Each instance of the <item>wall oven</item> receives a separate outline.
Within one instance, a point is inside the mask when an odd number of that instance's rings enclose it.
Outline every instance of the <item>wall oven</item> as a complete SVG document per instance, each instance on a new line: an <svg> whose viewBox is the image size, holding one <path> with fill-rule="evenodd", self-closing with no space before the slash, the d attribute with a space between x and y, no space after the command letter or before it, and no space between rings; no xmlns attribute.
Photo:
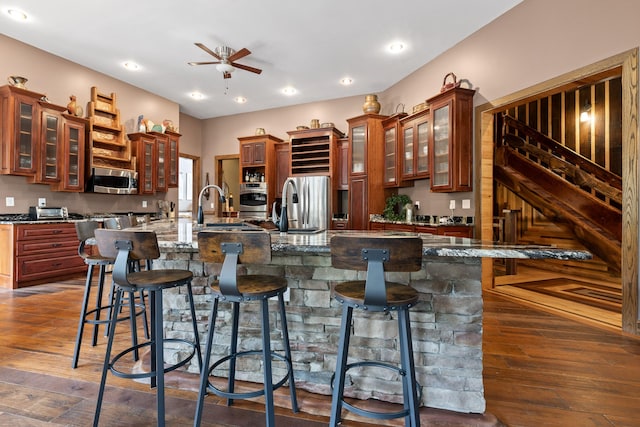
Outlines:
<svg viewBox="0 0 640 427"><path fill-rule="evenodd" d="M240 185L239 209L239 217L253 217L266 219L268 217L267 196L267 183L260 182L258 183L244 183Z"/></svg>

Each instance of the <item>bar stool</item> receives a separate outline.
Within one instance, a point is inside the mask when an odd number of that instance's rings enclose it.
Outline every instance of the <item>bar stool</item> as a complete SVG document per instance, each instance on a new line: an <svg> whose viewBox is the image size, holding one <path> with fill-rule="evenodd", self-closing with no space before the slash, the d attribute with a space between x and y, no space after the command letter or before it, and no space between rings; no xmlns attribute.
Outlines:
<svg viewBox="0 0 640 427"><path fill-rule="evenodd" d="M271 248L270 235L264 231L235 233L231 232L199 232L198 239L200 258L206 262L223 263L219 277L211 285L213 304L208 323L208 332L194 425L199 426L201 422L205 396L209 391L227 399L227 404L231 405L234 399L243 399L261 396L265 398L266 426L275 426L273 391L283 385L288 379L293 413L298 411L284 300L283 296L287 289L287 280L283 277L261 274L237 275L237 263L265 264L271 262ZM240 304L250 301L260 301L261 308L262 349L242 351L238 350L238 332ZM241 393L234 391L236 361L239 357L262 354L264 389ZM214 331L219 301L232 303L232 332L229 354L210 365L211 352L214 339ZM274 296L278 298L280 314L284 356L271 350L268 299ZM215 368L229 360L228 386L226 391L217 388L208 379ZM284 361L288 372L274 385L272 377L272 358Z"/></svg>
<svg viewBox="0 0 640 427"><path fill-rule="evenodd" d="M96 346L99 325L107 326L110 321L110 312L113 307L112 295L109 304L103 305L102 301L103 295L104 281L106 274L106 266L114 264L114 259L102 256L97 250L91 241L95 237L93 232L101 226L95 221L78 221L75 225L77 235L79 242L78 253L88 266L82 305L78 326L72 363L72 368L77 368L85 324L93 324L92 346ZM131 325L131 332L132 346L137 347L136 317L145 315L146 308L143 303L129 304L130 313L135 313L135 316L126 315L118 317L118 321L124 321L129 320ZM89 305L93 276L95 267L98 267L98 274L97 293L95 307L90 309ZM136 300L133 293L129 293L129 301L133 302ZM145 321L145 335L148 339L148 328ZM138 352L137 349L134 353L134 360L138 360ZM102 317L102 311L106 311L106 316ZM107 328L105 328L105 336L107 333Z"/></svg>
<svg viewBox="0 0 640 427"><path fill-rule="evenodd" d="M356 280L339 283L334 287L333 294L336 300L342 303L342 312L341 329L335 374L331 381L333 387L330 426L337 426L341 421L341 413L343 408L362 416L379 419L405 418L405 425L416 427L420 426L418 387L415 376L409 314L409 309L419 301L418 292L410 286L385 280L385 272L409 272L420 271L422 264L422 239L414 236L383 236L369 237L361 236L335 236L330 240L331 260L333 268L366 271L366 280ZM389 363L376 361L362 361L347 364L353 308L374 312L397 311L401 367ZM394 412L385 412L361 409L344 401L344 393L346 372L350 369L363 366L378 367L398 372L402 376L403 390L403 410Z"/></svg>
<svg viewBox="0 0 640 427"><path fill-rule="evenodd" d="M94 427L98 425L108 370L118 377L131 379L150 378L152 388L157 388L157 426L165 426L164 374L187 364L196 354L200 367L202 362L191 283L193 276L190 270L164 269L137 271L130 271L130 260L150 260L159 258L160 254L156 234L152 231L133 231L97 229L94 233L99 250L104 256L116 258L112 275L116 288L115 306L111 316L110 329L94 419ZM145 290L149 293L151 316L151 340L126 349L111 358L111 354L117 321L115 313L119 312L123 292L132 292ZM162 290L179 286L187 287L194 338L193 342L178 338L164 339ZM151 347L151 366L149 372L135 373L122 372L116 365L123 356L142 347ZM164 358L164 343L183 344L191 347L192 351L175 364L165 367Z"/></svg>

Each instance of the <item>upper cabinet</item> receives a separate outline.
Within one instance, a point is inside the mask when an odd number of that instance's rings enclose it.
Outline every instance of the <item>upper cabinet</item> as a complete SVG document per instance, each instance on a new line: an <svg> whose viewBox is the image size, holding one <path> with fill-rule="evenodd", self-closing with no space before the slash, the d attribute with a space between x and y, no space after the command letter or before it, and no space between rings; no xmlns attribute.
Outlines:
<svg viewBox="0 0 640 427"><path fill-rule="evenodd" d="M290 175L290 143L279 143L275 145L276 170L275 189L275 198L282 198L282 190L285 181Z"/></svg>
<svg viewBox="0 0 640 427"><path fill-rule="evenodd" d="M429 139L431 120L430 110L428 108L401 119L400 141L401 151L400 159L401 167L401 179L406 180L430 178L429 155Z"/></svg>
<svg viewBox="0 0 640 427"><path fill-rule="evenodd" d="M168 139L167 156L167 180L168 188L178 188L179 172L179 142L181 134L168 130L164 132Z"/></svg>
<svg viewBox="0 0 640 427"><path fill-rule="evenodd" d="M383 167L384 179L384 187L401 187L414 185L411 181L404 179L401 175L403 150L401 146L401 133L400 120L408 115L405 113L400 113L383 120L382 124L384 135L384 163Z"/></svg>
<svg viewBox="0 0 640 427"><path fill-rule="evenodd" d="M33 176L36 172L39 137L40 123L40 109L39 100L43 95L12 86L2 86L0 91L2 126L2 149L1 170L2 174Z"/></svg>
<svg viewBox="0 0 640 427"><path fill-rule="evenodd" d="M137 163L136 168L138 175L138 194L154 194L156 187L156 173L157 169L155 165L156 153L156 139L153 135L146 133L133 133L128 135L132 143Z"/></svg>
<svg viewBox="0 0 640 427"><path fill-rule="evenodd" d="M0 114L2 126L1 139L1 161L0 173L27 176L30 183L49 184L54 191L72 191L79 192L84 190L84 156L85 132L89 121L63 113L67 108L47 102L42 94L11 86L2 86L0 90Z"/></svg>
<svg viewBox="0 0 640 427"><path fill-rule="evenodd" d="M430 107L432 120L430 165L431 171L431 192L463 192L472 191L473 182L472 163L472 146L473 102L474 90L458 87L454 87L426 100Z"/></svg>

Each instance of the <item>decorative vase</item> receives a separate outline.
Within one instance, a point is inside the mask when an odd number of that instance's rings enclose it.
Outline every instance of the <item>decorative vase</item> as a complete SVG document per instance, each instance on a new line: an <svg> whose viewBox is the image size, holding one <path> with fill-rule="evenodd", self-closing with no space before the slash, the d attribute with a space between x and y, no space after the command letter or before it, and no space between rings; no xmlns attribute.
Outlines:
<svg viewBox="0 0 640 427"><path fill-rule="evenodd" d="M379 102L378 103L377 95L373 94L370 94L365 96L365 102L363 105L363 112L366 114L372 113L375 114L379 113L381 106Z"/></svg>

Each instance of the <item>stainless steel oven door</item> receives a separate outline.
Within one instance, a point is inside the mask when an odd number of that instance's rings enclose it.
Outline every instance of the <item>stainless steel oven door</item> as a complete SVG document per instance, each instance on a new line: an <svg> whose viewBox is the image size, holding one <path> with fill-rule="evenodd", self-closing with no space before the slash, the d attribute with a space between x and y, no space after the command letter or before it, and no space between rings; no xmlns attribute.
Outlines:
<svg viewBox="0 0 640 427"><path fill-rule="evenodd" d="M259 216L261 217L266 214L268 210L267 203L267 190L266 183L246 183L241 185L240 189L239 206L240 216Z"/></svg>

